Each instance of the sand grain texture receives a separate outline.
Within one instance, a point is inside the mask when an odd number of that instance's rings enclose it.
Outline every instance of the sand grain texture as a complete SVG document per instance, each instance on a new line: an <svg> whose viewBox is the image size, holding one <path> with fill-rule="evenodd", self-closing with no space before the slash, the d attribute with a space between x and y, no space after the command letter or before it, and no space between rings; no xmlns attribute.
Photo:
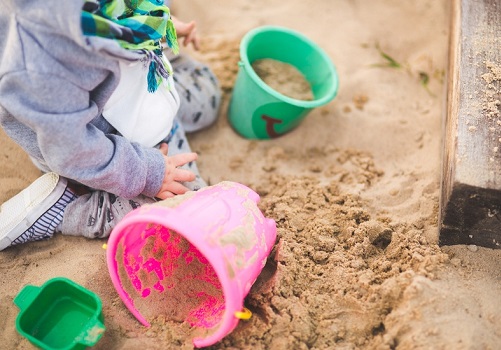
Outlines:
<svg viewBox="0 0 501 350"><path fill-rule="evenodd" d="M442 108L444 100L444 74L447 60L448 22L447 1L343 0L332 6L332 1L222 0L209 4L201 0L175 3L174 12L182 19L197 19L202 40L201 51L193 54L211 65L221 82L225 96L220 118L209 130L191 136L192 148L199 153L199 169L211 185L226 180L240 182L256 190L261 195L260 210L277 221L278 239L265 269L246 300L246 305L254 314L250 321L241 321L235 331L210 349L475 349L498 348L501 340L501 252L482 248L461 246L440 248L436 245L440 178ZM300 31L321 46L334 61L340 77L340 90L335 100L326 106L316 109L292 132L277 139L265 141L246 140L236 134L226 120L226 109L238 67L238 42L247 31L258 25L281 25ZM181 336L190 332L181 326L174 332L165 327L162 318L150 329L143 328L125 308L110 282L101 241L60 235L51 240L13 248L0 253L0 337L4 349L33 349L31 345L15 331L15 320L18 310L11 300L25 284L40 285L51 277L66 276L101 296L107 330L95 349L190 349L191 345ZM29 159L1 133L0 200L5 200L26 186L39 175ZM389 67L380 50L401 64L400 68ZM422 83L423 73L430 77L426 88Z"/></svg>

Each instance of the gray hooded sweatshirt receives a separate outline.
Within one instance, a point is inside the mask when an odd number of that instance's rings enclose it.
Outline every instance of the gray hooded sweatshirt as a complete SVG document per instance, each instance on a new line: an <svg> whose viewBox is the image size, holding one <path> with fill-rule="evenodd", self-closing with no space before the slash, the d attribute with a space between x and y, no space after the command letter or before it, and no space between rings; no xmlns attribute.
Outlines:
<svg viewBox="0 0 501 350"><path fill-rule="evenodd" d="M41 170L55 172L62 176L93 188L109 192L125 198L133 198L140 194L152 197L159 191L164 176L165 166L163 157L159 150L132 143L120 136L102 116L103 107L116 87L121 76L117 59L137 60L141 58L138 54L121 48L114 40L84 36L81 29L81 10L84 0L0 0L0 123L7 134L26 151Z"/></svg>

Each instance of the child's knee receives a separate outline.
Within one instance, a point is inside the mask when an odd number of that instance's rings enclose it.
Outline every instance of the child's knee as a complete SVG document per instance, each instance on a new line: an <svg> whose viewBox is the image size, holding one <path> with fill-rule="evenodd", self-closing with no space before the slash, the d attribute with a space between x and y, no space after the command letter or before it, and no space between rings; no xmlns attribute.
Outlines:
<svg viewBox="0 0 501 350"><path fill-rule="evenodd" d="M174 80L176 84L176 88L181 99L180 109L178 113L178 117L187 133L200 130L207 127L215 122L218 116L221 102L221 92L219 83L213 72L205 65L185 57L181 57L173 62L174 72Z"/></svg>

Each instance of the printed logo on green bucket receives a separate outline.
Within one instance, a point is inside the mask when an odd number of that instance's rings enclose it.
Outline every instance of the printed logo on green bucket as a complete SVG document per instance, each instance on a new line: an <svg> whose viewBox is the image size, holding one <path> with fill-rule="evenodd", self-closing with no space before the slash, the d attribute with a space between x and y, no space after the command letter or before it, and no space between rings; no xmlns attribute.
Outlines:
<svg viewBox="0 0 501 350"><path fill-rule="evenodd" d="M296 127L306 115L309 111L309 110L284 103L270 103L259 107L254 111L252 119L252 128L256 136L261 139L274 138L278 137L286 133Z"/></svg>

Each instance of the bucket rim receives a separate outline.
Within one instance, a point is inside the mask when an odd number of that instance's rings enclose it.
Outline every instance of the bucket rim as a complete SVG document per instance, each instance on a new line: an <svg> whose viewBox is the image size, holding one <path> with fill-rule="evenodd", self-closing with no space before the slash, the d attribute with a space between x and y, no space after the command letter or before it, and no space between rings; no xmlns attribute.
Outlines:
<svg viewBox="0 0 501 350"><path fill-rule="evenodd" d="M254 81L259 81L263 82L261 87L268 93L274 97L286 103L299 107L311 109L325 105L334 99L338 93L339 85L339 79L336 67L323 48L307 36L293 29L287 27L275 25L263 25L252 29L247 32L241 40L239 51L242 64ZM332 76L334 83L323 97L309 101L296 99L285 95L275 90L263 81L252 68L246 52L248 45L255 36L266 32L281 32L298 38L312 47L318 52L327 65Z"/></svg>
<svg viewBox="0 0 501 350"><path fill-rule="evenodd" d="M222 265L215 262L210 251L210 247L202 240L198 240L190 234L185 234L191 232L191 227L189 218L178 216L178 220L171 221L168 215L173 213L172 208L159 206L149 206L146 211L139 209L134 210L124 217L117 225L109 237L106 257L108 269L112 282L121 299L129 310L136 318L140 323L147 327L151 326L150 322L146 319L136 307L131 297L123 287L116 265L116 254L119 242L124 235L127 228L137 224L154 224L161 225L167 228L175 231L179 234L192 245L198 249L201 254L205 257L215 272L221 284L225 307L225 311L218 325L216 325L213 332L205 337L196 337L191 340L196 347L211 346L222 339L234 329L238 323L238 319L234 315L234 311L238 311L242 309L243 305L243 298L240 302L230 296L234 295L234 290L230 287L231 282L228 276L224 273L224 269ZM157 215L160 211L164 215Z"/></svg>

